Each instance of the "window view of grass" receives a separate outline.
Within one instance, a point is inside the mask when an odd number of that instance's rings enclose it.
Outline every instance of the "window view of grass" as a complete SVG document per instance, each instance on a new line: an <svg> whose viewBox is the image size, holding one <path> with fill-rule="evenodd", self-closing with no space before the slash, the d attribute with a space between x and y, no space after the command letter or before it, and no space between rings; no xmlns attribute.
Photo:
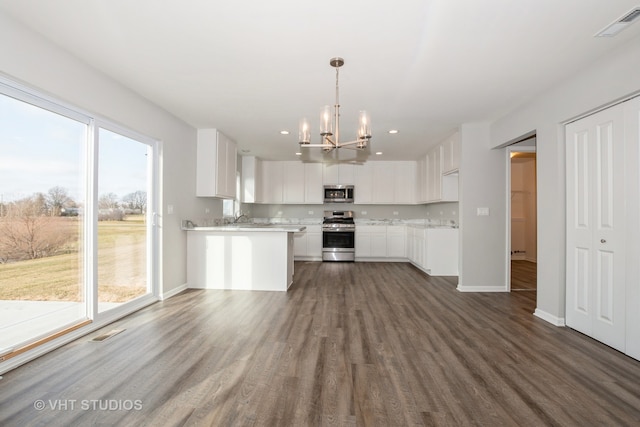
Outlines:
<svg viewBox="0 0 640 427"><path fill-rule="evenodd" d="M66 236L66 243L60 246L54 254L33 259L7 260L7 250L3 251L5 262L0 264L0 300L55 301L83 301L81 279L78 274L81 269L81 252L78 246L81 221L76 217L40 217L42 228L46 227L47 233L56 230L55 239L59 240L61 235ZM125 302L146 293L146 276L145 263L135 261L146 256L146 226L143 215L127 215L120 221L107 220L98 222L99 236L98 247L101 254L98 265L100 289L99 302ZM9 222L17 220L4 217L0 219L0 234Z"/></svg>

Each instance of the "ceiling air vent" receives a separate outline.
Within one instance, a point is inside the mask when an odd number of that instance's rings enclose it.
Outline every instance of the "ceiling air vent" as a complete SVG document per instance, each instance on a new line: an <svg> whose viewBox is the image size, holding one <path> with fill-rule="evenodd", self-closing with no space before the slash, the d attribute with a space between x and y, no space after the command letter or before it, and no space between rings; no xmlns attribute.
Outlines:
<svg viewBox="0 0 640 427"><path fill-rule="evenodd" d="M637 6L631 10L603 29L594 35L597 37L612 37L616 35L621 31L631 24L637 19L640 18L640 6Z"/></svg>

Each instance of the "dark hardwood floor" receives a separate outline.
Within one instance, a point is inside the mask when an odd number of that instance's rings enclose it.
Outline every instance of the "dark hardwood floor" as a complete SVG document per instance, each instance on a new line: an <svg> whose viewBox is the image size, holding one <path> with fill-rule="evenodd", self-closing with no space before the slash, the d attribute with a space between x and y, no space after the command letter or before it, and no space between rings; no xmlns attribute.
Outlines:
<svg viewBox="0 0 640 427"><path fill-rule="evenodd" d="M514 291L518 290L534 291L537 289L537 264L533 262L524 260L511 260L511 290Z"/></svg>
<svg viewBox="0 0 640 427"><path fill-rule="evenodd" d="M289 293L191 290L145 309L10 372L0 382L0 426L87 426L91 425L158 426L205 425L224 426L275 425L309 426L324 425L396 426L413 425L549 426L640 425L640 363L569 328L558 328L533 316L535 292L458 293L454 278L429 277L406 263L296 263L295 282ZM119 327L127 330L101 342L90 342L91 337ZM34 407L43 402L44 409Z"/></svg>

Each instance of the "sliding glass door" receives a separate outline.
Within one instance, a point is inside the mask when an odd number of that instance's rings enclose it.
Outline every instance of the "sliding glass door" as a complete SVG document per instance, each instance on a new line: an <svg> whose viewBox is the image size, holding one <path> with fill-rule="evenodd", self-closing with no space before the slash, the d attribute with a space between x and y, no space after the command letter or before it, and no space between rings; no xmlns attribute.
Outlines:
<svg viewBox="0 0 640 427"><path fill-rule="evenodd" d="M100 127L98 135L98 189L97 256L98 312L102 312L127 302L150 292L148 264L153 218L149 218L149 213L147 205L153 181L151 171L152 146L112 131Z"/></svg>
<svg viewBox="0 0 640 427"><path fill-rule="evenodd" d="M115 308L124 313L144 298L153 299L156 242L155 207L158 184L157 173L158 158L156 141L40 96L29 90L11 85L0 79L0 360L79 326L97 320Z"/></svg>

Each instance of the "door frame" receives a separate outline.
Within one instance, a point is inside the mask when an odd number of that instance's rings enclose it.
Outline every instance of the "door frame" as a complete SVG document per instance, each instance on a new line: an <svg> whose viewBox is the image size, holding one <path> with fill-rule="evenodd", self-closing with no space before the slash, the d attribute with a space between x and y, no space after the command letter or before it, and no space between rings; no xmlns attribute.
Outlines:
<svg viewBox="0 0 640 427"><path fill-rule="evenodd" d="M505 289L507 292L511 292L511 154L514 152L528 152L537 153L537 146L521 146L516 143L505 147L506 177L505 193L506 207L505 219L506 231L505 272ZM537 176L537 161L536 163L536 178ZM527 139L535 138L535 133L533 136ZM537 205L537 192L536 194L536 207Z"/></svg>

